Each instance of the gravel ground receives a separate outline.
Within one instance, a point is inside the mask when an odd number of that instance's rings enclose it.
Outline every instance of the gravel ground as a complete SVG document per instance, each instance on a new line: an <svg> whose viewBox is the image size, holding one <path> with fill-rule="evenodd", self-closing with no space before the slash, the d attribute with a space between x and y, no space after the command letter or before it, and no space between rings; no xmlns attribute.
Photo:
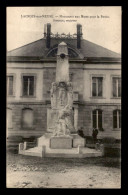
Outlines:
<svg viewBox="0 0 128 195"><path fill-rule="evenodd" d="M7 156L6 183L7 188L121 188L121 180L120 159L118 158L99 157L95 158L75 159L48 158L43 158L27 156L18 155L11 152L7 152Z"/></svg>

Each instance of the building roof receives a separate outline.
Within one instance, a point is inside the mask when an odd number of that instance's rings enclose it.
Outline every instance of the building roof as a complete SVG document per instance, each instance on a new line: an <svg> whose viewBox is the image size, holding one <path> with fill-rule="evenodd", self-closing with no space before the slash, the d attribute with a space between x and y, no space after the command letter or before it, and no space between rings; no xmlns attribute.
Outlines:
<svg viewBox="0 0 128 195"><path fill-rule="evenodd" d="M78 59L91 58L121 58L121 55L117 53L105 48L101 46L84 39L81 39L81 48L79 49L77 49L77 41L76 39L56 38L51 38L51 45L50 49L46 48L46 39L44 38L41 39L23 46L7 52L7 56L10 57L30 57L47 58L51 58L54 56L50 56L48 57L48 53L55 48L57 48L58 44L62 43L60 42L65 42L68 46L70 48L75 52L78 53L76 54L78 55L73 57ZM70 59L70 56L69 57Z"/></svg>

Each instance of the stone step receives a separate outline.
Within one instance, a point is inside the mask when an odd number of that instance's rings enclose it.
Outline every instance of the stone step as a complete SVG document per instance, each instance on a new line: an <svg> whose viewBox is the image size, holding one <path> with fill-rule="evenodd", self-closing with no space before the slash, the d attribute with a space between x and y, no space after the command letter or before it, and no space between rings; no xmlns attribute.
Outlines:
<svg viewBox="0 0 128 195"><path fill-rule="evenodd" d="M21 150L20 149L19 154L30 156L35 156L42 157L42 148L38 147L33 147L35 148L31 148L27 150Z"/></svg>
<svg viewBox="0 0 128 195"><path fill-rule="evenodd" d="M80 158L93 157L97 157L102 156L102 152L100 151L98 151L94 149L86 148L87 147L83 148L80 148L80 151L78 148L66 149L52 149L48 147L47 146L45 152L44 157L52 157L69 158ZM31 156L34 156L43 157L42 154L42 148L40 147L37 147L33 148L26 150L19 151L19 155L20 154Z"/></svg>
<svg viewBox="0 0 128 195"><path fill-rule="evenodd" d="M78 154L74 153L76 154L71 153L73 154L59 153L47 153L46 152L45 157L50 157L55 158L53 157L57 158L55 157L64 158L80 158L95 157L100 157L103 156L99 153L94 153L80 154L76 153Z"/></svg>

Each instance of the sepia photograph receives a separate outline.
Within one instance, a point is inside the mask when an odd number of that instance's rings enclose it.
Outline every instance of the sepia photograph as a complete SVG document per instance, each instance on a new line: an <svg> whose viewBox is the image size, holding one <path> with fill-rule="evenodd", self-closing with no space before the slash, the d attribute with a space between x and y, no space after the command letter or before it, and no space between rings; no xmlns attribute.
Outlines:
<svg viewBox="0 0 128 195"><path fill-rule="evenodd" d="M6 7L6 39L7 43L6 48L6 188L32 188L75 189L121 189L121 95L122 91L121 86L121 74L122 64L121 53L121 28L122 6L65 6L15 7Z"/></svg>

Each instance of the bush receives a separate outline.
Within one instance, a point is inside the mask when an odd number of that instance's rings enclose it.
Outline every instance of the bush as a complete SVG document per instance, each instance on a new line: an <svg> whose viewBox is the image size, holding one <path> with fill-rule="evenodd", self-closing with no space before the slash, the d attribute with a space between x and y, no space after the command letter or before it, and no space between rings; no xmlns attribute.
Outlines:
<svg viewBox="0 0 128 195"><path fill-rule="evenodd" d="M78 130L77 132L79 136L81 136L83 139L85 137L83 131L84 130Z"/></svg>
<svg viewBox="0 0 128 195"><path fill-rule="evenodd" d="M116 139L113 137L106 137L102 139L102 143L105 144L111 144L116 143Z"/></svg>
<svg viewBox="0 0 128 195"><path fill-rule="evenodd" d="M9 136L7 139L7 141L18 142L22 142L22 136Z"/></svg>
<svg viewBox="0 0 128 195"><path fill-rule="evenodd" d="M85 136L86 140L87 145L88 144L92 144L93 143L93 139L92 136Z"/></svg>
<svg viewBox="0 0 128 195"><path fill-rule="evenodd" d="M23 142L36 142L36 137L34 136L32 136L28 138L23 138Z"/></svg>
<svg viewBox="0 0 128 195"><path fill-rule="evenodd" d="M120 157L121 155L121 149L117 148L105 148L104 155L104 156L111 157Z"/></svg>

